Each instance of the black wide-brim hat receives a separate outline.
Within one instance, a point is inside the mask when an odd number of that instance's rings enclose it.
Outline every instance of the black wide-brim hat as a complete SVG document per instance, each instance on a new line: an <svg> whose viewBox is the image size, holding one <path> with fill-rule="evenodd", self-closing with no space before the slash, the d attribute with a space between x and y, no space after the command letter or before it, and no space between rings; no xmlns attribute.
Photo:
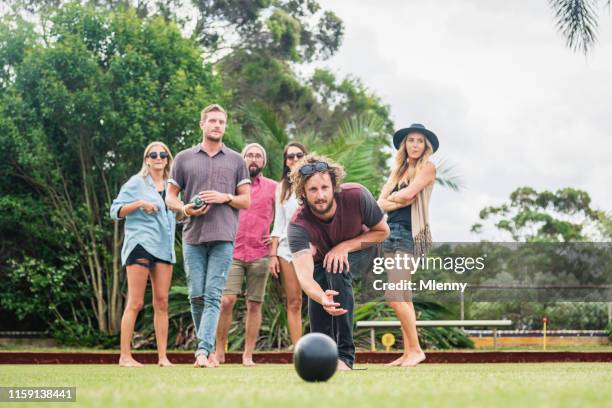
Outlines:
<svg viewBox="0 0 612 408"><path fill-rule="evenodd" d="M429 130L423 125L418 123L413 123L410 127L401 129L395 132L393 136L393 143L395 148L399 150L402 142L408 133L419 133L425 136L427 140L431 143L433 149L433 153L437 151L439 147L439 142L437 136L433 132Z"/></svg>

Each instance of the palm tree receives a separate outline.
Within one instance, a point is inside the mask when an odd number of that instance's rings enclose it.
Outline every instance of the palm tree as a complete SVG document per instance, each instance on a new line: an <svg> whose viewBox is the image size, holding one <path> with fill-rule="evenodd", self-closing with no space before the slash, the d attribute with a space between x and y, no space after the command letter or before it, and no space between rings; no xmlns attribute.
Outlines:
<svg viewBox="0 0 612 408"><path fill-rule="evenodd" d="M345 169L347 175L346 182L358 182L366 187L376 195L384 182L384 172L386 168L386 162L389 155L384 149L388 141L383 122L377 115L360 115L344 122L336 135L329 139L324 139L318 135L310 133L295 136L300 140L312 151L328 157L342 165Z"/></svg>
<svg viewBox="0 0 612 408"><path fill-rule="evenodd" d="M558 29L565 37L567 46L575 52L580 51L586 55L593 47L597 39L598 17L602 2L610 10L612 0L549 0L549 3L555 15L556 25Z"/></svg>

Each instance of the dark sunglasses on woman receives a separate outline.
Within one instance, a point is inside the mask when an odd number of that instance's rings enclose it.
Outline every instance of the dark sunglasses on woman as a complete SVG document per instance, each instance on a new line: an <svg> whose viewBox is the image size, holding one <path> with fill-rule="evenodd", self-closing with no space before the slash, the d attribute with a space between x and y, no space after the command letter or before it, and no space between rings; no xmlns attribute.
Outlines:
<svg viewBox="0 0 612 408"><path fill-rule="evenodd" d="M148 155L149 158L153 159L157 159L158 155L158 153L156 152L150 152ZM170 155L166 152L160 152L158 156L162 159L168 158L169 156Z"/></svg>
<svg viewBox="0 0 612 408"><path fill-rule="evenodd" d="M286 155L287 159L292 160L297 157L299 159L300 159L304 157L304 153L300 153L302 152L298 153L291 153Z"/></svg>
<svg viewBox="0 0 612 408"><path fill-rule="evenodd" d="M328 170L329 167L327 163L318 161L318 162L313 163L311 164L307 164L301 167L300 166L299 173L302 175L307 176L320 171L324 171Z"/></svg>

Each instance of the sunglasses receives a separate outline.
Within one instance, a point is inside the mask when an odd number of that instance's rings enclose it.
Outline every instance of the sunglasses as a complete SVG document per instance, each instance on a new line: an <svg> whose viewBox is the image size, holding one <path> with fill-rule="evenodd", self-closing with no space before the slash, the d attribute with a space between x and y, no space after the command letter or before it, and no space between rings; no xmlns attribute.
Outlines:
<svg viewBox="0 0 612 408"><path fill-rule="evenodd" d="M300 153L302 152L298 153L291 153L286 155L286 158L290 160L292 160L296 158L300 159L304 157L304 153Z"/></svg>
<svg viewBox="0 0 612 408"><path fill-rule="evenodd" d="M158 153L156 152L151 152L146 156L152 159L157 159L158 155ZM161 159L165 159L169 157L169 154L166 152L161 152L160 151L159 156Z"/></svg>
<svg viewBox="0 0 612 408"><path fill-rule="evenodd" d="M312 174L316 172L325 171L329 169L329 167L327 163L318 161L318 162L313 163L311 164L307 164L301 167L300 166L299 173L302 175L307 176Z"/></svg>

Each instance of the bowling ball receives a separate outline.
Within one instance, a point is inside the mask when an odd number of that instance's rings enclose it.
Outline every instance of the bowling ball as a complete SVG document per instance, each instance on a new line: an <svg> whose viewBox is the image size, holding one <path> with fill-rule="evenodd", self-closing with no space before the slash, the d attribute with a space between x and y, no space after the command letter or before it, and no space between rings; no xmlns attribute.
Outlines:
<svg viewBox="0 0 612 408"><path fill-rule="evenodd" d="M304 380L310 382L322 382L326 381L333 376L337 368L338 356L338 351L336 343L328 336L321 333L310 333L302 337L296 345L293 356L294 366L299 376Z"/></svg>
<svg viewBox="0 0 612 408"><path fill-rule="evenodd" d="M195 208L200 208L203 206L207 205L207 203L198 196L196 196L190 201L190 203L194 204Z"/></svg>

